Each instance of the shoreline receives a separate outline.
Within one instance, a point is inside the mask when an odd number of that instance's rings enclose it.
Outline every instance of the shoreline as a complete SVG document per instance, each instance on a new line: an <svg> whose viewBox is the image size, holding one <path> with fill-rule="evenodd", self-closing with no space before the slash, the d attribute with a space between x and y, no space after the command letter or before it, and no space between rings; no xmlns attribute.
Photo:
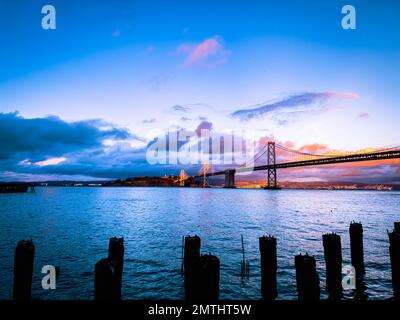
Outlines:
<svg viewBox="0 0 400 320"><path fill-rule="evenodd" d="M58 187L63 188L61 187L72 188L161 188L166 189L170 188L183 189L205 189L202 187L195 187L165 186L136 186L122 185L118 186L112 185L100 185L96 186L92 185L43 185L37 184L36 187L41 187L45 188L52 187ZM280 187L280 189L273 191L284 190L307 190L311 191L314 190L323 191L321 190L330 191L381 191L379 192L388 191L400 191L400 189L392 188L394 189L383 189L361 188L356 188L352 189L348 188L313 188L291 187ZM261 187L247 187L225 188L222 186L216 186L211 188L204 188L207 189L215 189L252 190L261 190L265 188Z"/></svg>

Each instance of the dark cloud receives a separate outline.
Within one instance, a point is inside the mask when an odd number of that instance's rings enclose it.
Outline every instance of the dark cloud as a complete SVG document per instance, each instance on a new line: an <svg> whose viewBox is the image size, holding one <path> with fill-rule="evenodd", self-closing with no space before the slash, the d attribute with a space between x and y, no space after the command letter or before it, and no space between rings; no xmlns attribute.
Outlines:
<svg viewBox="0 0 400 320"><path fill-rule="evenodd" d="M134 176L151 175L160 175L174 173L178 169L169 169L168 166L150 166L146 159L146 148L133 148L129 145L125 143L118 143L109 149L99 148L95 149L83 150L78 153L70 155L66 161L54 166L35 167L33 166L20 167L16 171L30 172L42 175L67 176L81 176L107 179L126 178Z"/></svg>
<svg viewBox="0 0 400 320"><path fill-rule="evenodd" d="M1 143L0 156L2 160L14 157L17 155L29 155L31 159L46 156L59 156L66 153L87 148L99 147L105 139L109 139L122 140L130 138L135 138L126 130L110 126L109 124L99 120L95 120L72 122L66 122L55 116L51 116L43 118L36 118L30 119L24 118L17 113L0 113L0 139Z"/></svg>
<svg viewBox="0 0 400 320"><path fill-rule="evenodd" d="M118 151L122 154L128 154L120 149L105 148L103 144L105 140L121 141L134 139L139 140L143 139L132 134L126 129L118 128L101 120L92 120L72 122L67 122L55 116L29 119L21 116L17 113L0 113L0 178L27 174L45 175L50 174L74 174L84 176L100 176L101 172L113 171L112 165L117 165L121 157L117 157ZM40 166L36 162L61 157L66 159L59 164ZM123 161L119 167L124 166Z"/></svg>
<svg viewBox="0 0 400 320"><path fill-rule="evenodd" d="M234 111L231 115L232 117L240 119L242 121L247 121L253 119L262 117L277 112L295 110L302 107L309 107L325 108L324 102L329 99L334 97L341 98L353 98L357 96L355 94L343 93L321 92L323 93L304 92L306 93L295 94L286 96L280 99L268 101L262 104L257 105L252 108L246 109L241 109Z"/></svg>
<svg viewBox="0 0 400 320"><path fill-rule="evenodd" d="M198 137L199 136L201 135L201 130L207 130L211 131L213 127L212 123L207 121L202 121L198 126L195 131Z"/></svg>

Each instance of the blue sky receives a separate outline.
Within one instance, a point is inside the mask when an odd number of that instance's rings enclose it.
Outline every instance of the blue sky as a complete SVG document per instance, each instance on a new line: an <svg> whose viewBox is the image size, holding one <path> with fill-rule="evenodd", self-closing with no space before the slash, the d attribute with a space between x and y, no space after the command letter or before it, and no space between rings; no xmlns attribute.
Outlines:
<svg viewBox="0 0 400 320"><path fill-rule="evenodd" d="M155 135L175 126L195 130L203 120L212 123L213 131L254 129L261 137L269 137L282 142L289 142L296 148L312 145L324 145L334 150L352 150L398 144L399 94L397 89L400 78L400 3L396 1L197 1L56 1L0 0L0 114L0 128L9 128L12 122L35 130L35 124L48 123L51 129L57 116L60 127L67 129L64 137L59 131L51 143L40 129L36 144L23 143L24 134L16 132L1 132L0 136L3 140L0 174L3 180L12 178L123 177L141 174L175 173L176 168L151 167L144 161L143 152ZM341 26L341 7L346 4L354 5L357 15L357 30L343 30ZM42 30L41 25L41 7L50 3L56 8L57 30ZM79 141L79 129L89 127L89 144ZM385 171L385 176L397 177L395 166ZM104 127L115 132L103 135ZM52 159L63 159L60 163L46 162Z"/></svg>

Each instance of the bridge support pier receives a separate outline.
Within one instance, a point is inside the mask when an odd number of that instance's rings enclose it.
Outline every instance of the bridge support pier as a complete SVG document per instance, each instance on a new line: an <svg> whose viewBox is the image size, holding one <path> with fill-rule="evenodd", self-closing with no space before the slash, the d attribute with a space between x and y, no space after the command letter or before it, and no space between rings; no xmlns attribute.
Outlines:
<svg viewBox="0 0 400 320"><path fill-rule="evenodd" d="M225 183L224 188L236 188L235 185L235 170L226 170L225 173Z"/></svg>

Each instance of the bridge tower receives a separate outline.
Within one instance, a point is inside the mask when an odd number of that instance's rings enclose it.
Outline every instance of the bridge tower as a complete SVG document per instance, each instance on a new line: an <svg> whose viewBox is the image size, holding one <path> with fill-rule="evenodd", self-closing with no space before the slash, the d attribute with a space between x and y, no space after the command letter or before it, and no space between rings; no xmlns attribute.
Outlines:
<svg viewBox="0 0 400 320"><path fill-rule="evenodd" d="M267 169L267 185L264 189L278 189L276 167L275 168L276 163L275 142L268 142L267 151L267 162L268 166L272 166Z"/></svg>
<svg viewBox="0 0 400 320"><path fill-rule="evenodd" d="M179 185L182 187L186 186L185 185L185 179L186 181L188 177L186 173L183 169L181 169L179 175Z"/></svg>
<svg viewBox="0 0 400 320"><path fill-rule="evenodd" d="M208 172L211 168L211 166L208 161L205 161L203 164L202 170L203 172L203 188L209 187L209 183L207 174Z"/></svg>

